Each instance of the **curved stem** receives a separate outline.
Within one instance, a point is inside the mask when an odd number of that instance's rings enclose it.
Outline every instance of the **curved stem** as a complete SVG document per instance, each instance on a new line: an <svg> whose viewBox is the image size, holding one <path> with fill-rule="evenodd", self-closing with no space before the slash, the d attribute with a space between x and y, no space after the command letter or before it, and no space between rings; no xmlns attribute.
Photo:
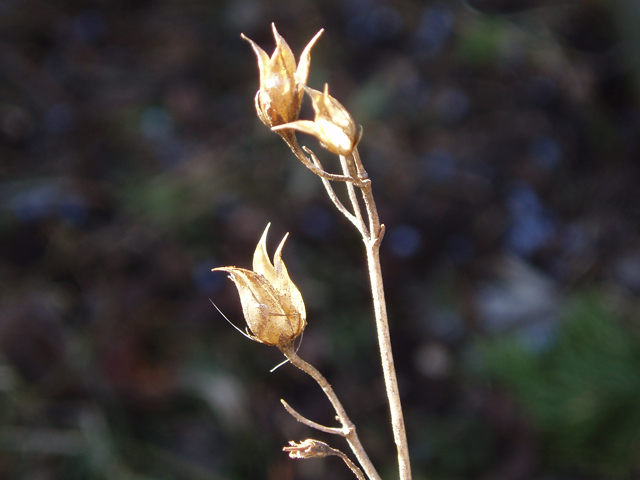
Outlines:
<svg viewBox="0 0 640 480"><path fill-rule="evenodd" d="M381 480L381 479L363 447L356 432L355 427L347 415L345 410L328 381L325 378L317 369L299 357L295 351L293 341L283 342L277 346L292 364L312 377L322 389L334 408L338 418L343 427L343 435L347 441L367 476L371 480Z"/></svg>

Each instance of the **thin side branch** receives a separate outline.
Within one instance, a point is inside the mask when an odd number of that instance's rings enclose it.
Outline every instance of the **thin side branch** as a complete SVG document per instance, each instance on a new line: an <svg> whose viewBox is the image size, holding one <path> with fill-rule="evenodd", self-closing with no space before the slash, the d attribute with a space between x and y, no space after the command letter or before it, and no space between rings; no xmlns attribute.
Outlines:
<svg viewBox="0 0 640 480"><path fill-rule="evenodd" d="M344 435L352 450L366 474L369 480L381 480L379 475L364 449L360 441L355 428L330 384L320 372L314 367L299 357L294 348L293 342L284 342L279 343L278 347L292 364L312 377L322 389L334 408L338 418L346 434Z"/></svg>
<svg viewBox="0 0 640 480"><path fill-rule="evenodd" d="M285 400L281 399L281 402L289 414L293 416L297 420L302 423L310 427L326 433L339 435L341 436L345 436L349 433L344 430L344 429L329 427L319 424L305 417L298 412L289 405Z"/></svg>
<svg viewBox="0 0 640 480"><path fill-rule="evenodd" d="M335 193L331 184L326 178L322 177L321 176L321 180L330 198L338 210L362 233L361 226L358 222L357 218L351 213L346 209ZM321 167L320 161L312 151L306 147L303 147L304 151L310 155L314 163L319 167Z"/></svg>
<svg viewBox="0 0 640 480"><path fill-rule="evenodd" d="M322 178L327 180L352 183L356 181L353 176L333 174L325 171L320 165L312 163L303 152L297 141L296 135L288 131L284 130L282 131L276 131L276 133L280 134L295 155L303 164L306 167L314 173Z"/></svg>

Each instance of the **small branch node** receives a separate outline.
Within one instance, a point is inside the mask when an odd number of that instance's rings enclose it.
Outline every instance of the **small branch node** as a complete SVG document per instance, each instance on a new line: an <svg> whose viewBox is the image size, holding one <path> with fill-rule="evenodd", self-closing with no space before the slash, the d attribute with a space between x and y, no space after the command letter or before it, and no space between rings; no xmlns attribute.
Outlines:
<svg viewBox="0 0 640 480"><path fill-rule="evenodd" d="M379 229L375 238L372 246L375 248L379 247L380 244L385 234L386 230L385 224L381 224Z"/></svg>

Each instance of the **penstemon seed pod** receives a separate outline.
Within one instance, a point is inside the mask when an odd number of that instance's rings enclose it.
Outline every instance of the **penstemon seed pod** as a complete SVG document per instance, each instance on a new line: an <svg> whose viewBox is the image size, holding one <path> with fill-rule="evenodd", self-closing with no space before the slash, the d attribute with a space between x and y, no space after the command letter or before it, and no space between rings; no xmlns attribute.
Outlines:
<svg viewBox="0 0 640 480"><path fill-rule="evenodd" d="M281 256L282 249L287 238L287 233L277 249L272 263L267 254L266 247L266 239L270 223L266 228L255 250L253 261L253 271L232 266L216 268L212 271L225 271L237 287L244 315L248 328L247 336L256 341L269 345L277 345L284 341L291 341L301 334L306 325L306 312L301 293L291 280Z"/></svg>
<svg viewBox="0 0 640 480"><path fill-rule="evenodd" d="M257 56L260 73L260 87L255 98L255 103L258 116L267 126L272 127L297 120L300 111L304 89L309 74L311 49L323 31L322 29L314 36L302 52L299 63L296 68L296 61L290 47L272 23L272 28L277 47L270 58L265 51L249 38L243 35L241 37L249 42Z"/></svg>

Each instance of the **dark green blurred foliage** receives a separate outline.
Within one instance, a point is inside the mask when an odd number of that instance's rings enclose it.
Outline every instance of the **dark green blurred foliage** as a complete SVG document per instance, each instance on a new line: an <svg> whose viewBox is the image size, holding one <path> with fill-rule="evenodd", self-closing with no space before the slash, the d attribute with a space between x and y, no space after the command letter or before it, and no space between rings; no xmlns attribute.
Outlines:
<svg viewBox="0 0 640 480"><path fill-rule="evenodd" d="M624 317L607 306L607 302L599 291L590 291L575 297L564 313L553 345L541 352L533 352L515 338L497 338L480 342L485 372L502 388L508 389L526 414L532 430L537 433L547 468L578 469L588 475L601 475L607 478L629 478L640 473L640 325L637 312Z"/></svg>

